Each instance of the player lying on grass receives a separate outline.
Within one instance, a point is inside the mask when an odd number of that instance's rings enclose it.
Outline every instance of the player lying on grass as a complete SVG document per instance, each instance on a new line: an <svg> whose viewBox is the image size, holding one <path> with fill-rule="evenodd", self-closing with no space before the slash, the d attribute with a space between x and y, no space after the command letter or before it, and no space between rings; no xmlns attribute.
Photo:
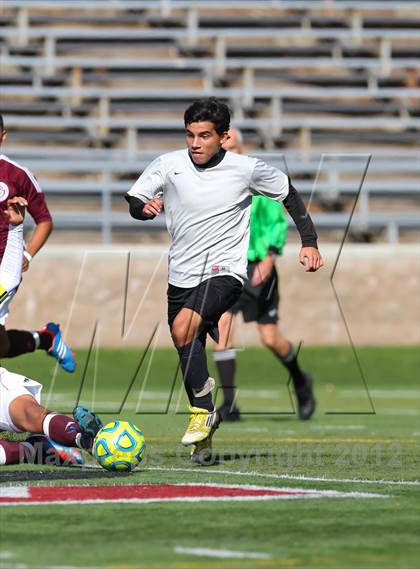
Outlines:
<svg viewBox="0 0 420 569"><path fill-rule="evenodd" d="M279 289L279 278L276 270L275 261L276 256L281 254L286 241L288 224L281 204L264 196L253 196L251 209L250 238L248 253L248 277L241 298L219 320L219 343L215 344L213 355L219 374L225 402L217 410L224 421L235 421L240 419L240 412L235 402L236 392L235 380L236 362L236 351L234 347L234 323L236 314L241 312L245 322L256 322L262 344L268 348L286 368L290 374L296 396L299 418L304 421L311 417L315 409L315 400L313 392L313 379L311 373L301 370L297 355L291 343L282 333L278 325L278 309L280 300ZM234 128L229 130L229 138L223 146L225 150L243 154L241 132Z"/></svg>
<svg viewBox="0 0 420 569"><path fill-rule="evenodd" d="M94 437L102 426L98 415L80 406L74 409L72 418L63 414L52 412L40 405L40 398L42 384L24 376L10 372L4 368L0 368L0 431L5 431L11 433L22 433L26 432L32 434L24 441L7 441L0 438L0 465L7 465L32 462L51 464L82 464L84 461L79 449L91 452Z"/></svg>
<svg viewBox="0 0 420 569"><path fill-rule="evenodd" d="M74 409L74 420L64 415L50 412L40 405L41 384L24 376L9 372L4 368L0 368L0 430L15 433L27 432L37 434L22 442L7 441L0 439L0 464L16 464L20 462L46 462L50 463L71 462L82 462L82 457L79 452L73 452L71 448L81 448L90 452L94 437L102 425L97 415L81 407ZM19 197L8 199L2 211L9 224L9 234L0 270L0 282L4 291L12 290L19 284L22 268L22 255L23 247L22 224L27 203L26 199ZM0 339L0 345L4 338L4 334Z"/></svg>
<svg viewBox="0 0 420 569"><path fill-rule="evenodd" d="M46 351L48 355L54 357L65 371L72 373L75 369L75 361L71 350L62 339L61 332L58 325L51 322L38 331L14 330L16 329L6 330L5 325L9 312L9 305L15 295L20 284L23 266L22 261L24 252L23 229L22 223L28 202L23 196L14 196L3 201L0 206L0 227L7 227L7 234L0 230L0 358L10 358L39 349Z"/></svg>
<svg viewBox="0 0 420 569"><path fill-rule="evenodd" d="M217 341L218 337L217 325L220 317L239 299L246 276L251 196L261 194L284 203L295 222L302 239L302 247L299 258L308 271L316 271L324 264L317 248L317 236L311 220L302 201L284 173L254 158L225 151L222 146L227 140L230 123L230 111L224 103L214 98L194 102L186 111L184 117L187 149L164 154L153 161L138 179L126 196L132 217L142 220L152 219L161 212L164 200L167 226L172 240L169 254L168 319L173 341L178 353L191 413L188 427L182 439L183 445L195 445L210 439L219 421L213 404L212 391L216 383L209 376L205 350L207 332Z"/></svg>

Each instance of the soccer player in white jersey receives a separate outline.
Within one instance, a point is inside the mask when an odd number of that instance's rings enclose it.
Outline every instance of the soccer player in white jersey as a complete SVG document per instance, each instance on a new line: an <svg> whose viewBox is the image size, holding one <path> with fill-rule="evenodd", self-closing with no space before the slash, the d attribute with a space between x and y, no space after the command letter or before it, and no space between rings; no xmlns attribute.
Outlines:
<svg viewBox="0 0 420 569"><path fill-rule="evenodd" d="M210 439L219 421L214 407L211 393L215 383L209 376L205 351L206 333L218 340L217 324L221 315L233 305L240 296L247 273L247 257L251 200L253 195L261 194L284 203L298 228L302 241L299 259L308 271L316 271L324 264L317 248L317 236L311 220L300 197L284 173L258 159L225 151L221 146L227 141L231 115L226 104L214 98L194 102L184 113L187 149L163 154L151 163L135 183L126 196L132 217L141 220L151 219L160 213L164 204L167 227L172 240L169 253L168 320L174 345L178 351L191 413L187 429L182 439L183 445L196 445Z"/></svg>

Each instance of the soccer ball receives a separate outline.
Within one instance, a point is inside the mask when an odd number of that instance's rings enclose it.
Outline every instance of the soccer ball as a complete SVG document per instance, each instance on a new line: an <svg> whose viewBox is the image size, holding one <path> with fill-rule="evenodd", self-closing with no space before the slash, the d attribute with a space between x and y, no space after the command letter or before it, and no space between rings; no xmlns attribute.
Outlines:
<svg viewBox="0 0 420 569"><path fill-rule="evenodd" d="M142 432L135 425L130 422L122 421L114 421L105 425L97 434L94 440L93 447L93 454L96 458L99 464L105 469L111 471L132 471L142 460L145 449L145 440Z"/></svg>

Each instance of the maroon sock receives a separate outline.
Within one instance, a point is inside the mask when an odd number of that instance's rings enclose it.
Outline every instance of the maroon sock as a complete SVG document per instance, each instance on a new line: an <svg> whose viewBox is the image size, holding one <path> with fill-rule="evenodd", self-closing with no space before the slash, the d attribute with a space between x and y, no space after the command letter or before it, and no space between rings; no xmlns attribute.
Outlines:
<svg viewBox="0 0 420 569"><path fill-rule="evenodd" d="M72 447L77 447L80 440L80 436L81 430L77 422L65 415L61 414L50 413L45 418L43 422L43 433L50 438L60 444Z"/></svg>
<svg viewBox="0 0 420 569"><path fill-rule="evenodd" d="M4 465L24 463L30 462L32 455L30 446L24 443L14 442L3 440L0 439L0 465Z"/></svg>

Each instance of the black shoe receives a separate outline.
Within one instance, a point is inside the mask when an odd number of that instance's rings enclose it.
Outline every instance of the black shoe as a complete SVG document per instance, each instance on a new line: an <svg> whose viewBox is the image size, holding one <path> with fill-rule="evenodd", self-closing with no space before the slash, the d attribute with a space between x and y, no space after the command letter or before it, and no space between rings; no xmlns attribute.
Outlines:
<svg viewBox="0 0 420 569"><path fill-rule="evenodd" d="M217 411L221 421L230 422L240 421L240 412L236 405L232 404L223 403L222 406L217 409Z"/></svg>
<svg viewBox="0 0 420 569"><path fill-rule="evenodd" d="M300 420L306 420L310 419L314 412L316 407L316 403L313 391L313 385L314 381L312 375L306 372L304 373L305 381L305 385L300 388L295 390L297 399L298 409L298 415Z"/></svg>

